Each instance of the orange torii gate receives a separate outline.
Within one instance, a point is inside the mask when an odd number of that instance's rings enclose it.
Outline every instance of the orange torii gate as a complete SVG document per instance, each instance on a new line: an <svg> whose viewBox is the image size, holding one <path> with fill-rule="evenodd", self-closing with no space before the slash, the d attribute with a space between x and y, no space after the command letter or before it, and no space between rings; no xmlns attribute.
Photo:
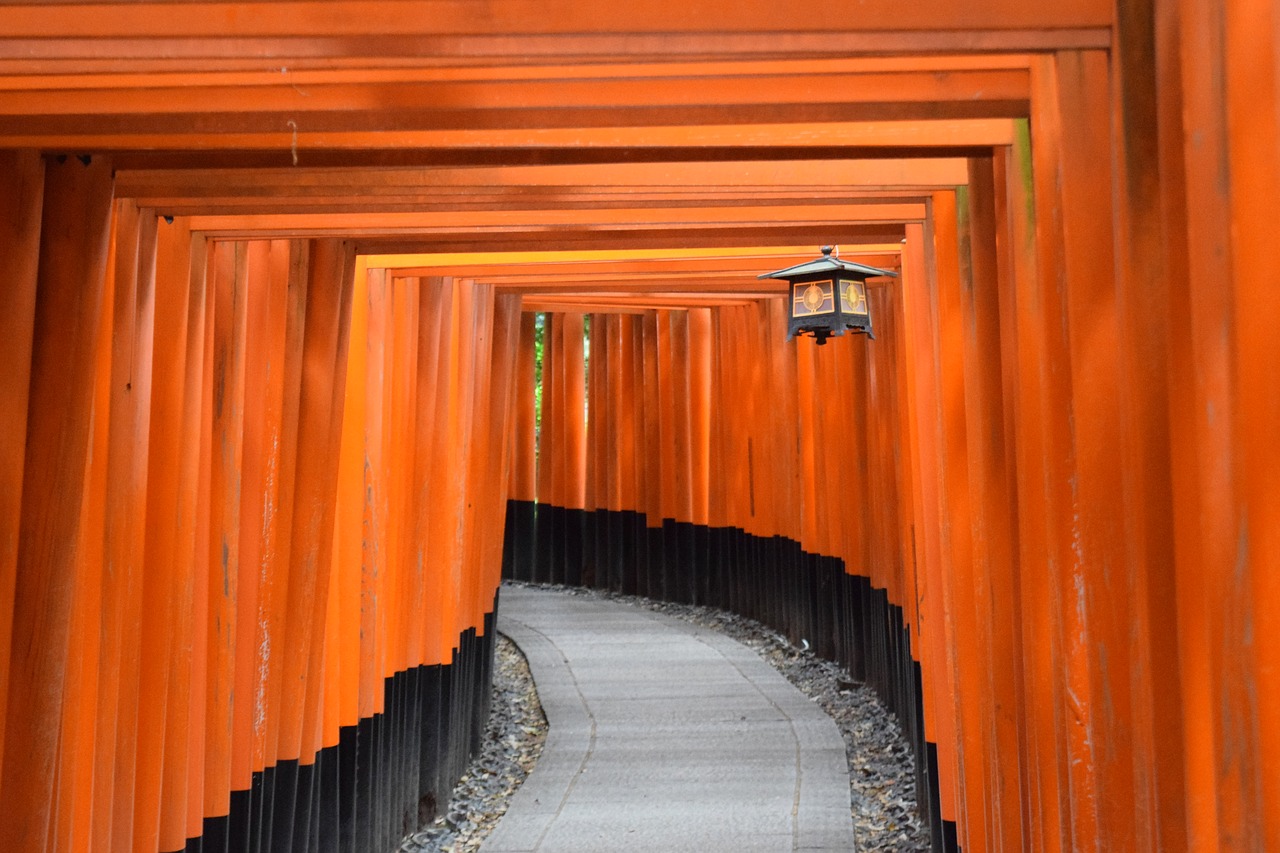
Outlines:
<svg viewBox="0 0 1280 853"><path fill-rule="evenodd" d="M188 843L316 837L343 849L384 845L459 766L474 729L504 528L536 544L531 571L686 598L722 600L824 646L876 682L914 736L939 840L968 849L1228 850L1280 846L1280 649L1267 621L1280 607L1280 510L1275 493L1280 308L1269 260L1277 152L1274 2L895 3L701 4L486 0L304 2L10 4L0 8L0 324L0 831L15 850L183 849ZM901 285L874 294L878 342L783 347L777 298L732 284L742 260L703 267L678 253L829 242L901 255ZM532 328L520 305L552 312L543 467L533 468ZM646 247L677 259L651 275L614 263L534 281L543 262ZM578 322L591 317L591 365L577 358ZM841 479L821 476L840 452L857 466ZM487 268L494 252L528 253Z"/></svg>

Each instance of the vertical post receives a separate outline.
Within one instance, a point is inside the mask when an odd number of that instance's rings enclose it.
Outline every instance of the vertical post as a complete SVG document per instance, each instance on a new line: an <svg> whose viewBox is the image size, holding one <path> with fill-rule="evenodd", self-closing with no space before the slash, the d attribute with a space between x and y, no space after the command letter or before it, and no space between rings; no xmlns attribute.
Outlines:
<svg viewBox="0 0 1280 853"><path fill-rule="evenodd" d="M182 349L173 353L181 375L170 385L176 393L162 419L153 414L153 423L172 432L169 447L173 468L162 497L153 502L149 493L148 533L153 523L166 529L156 538L155 561L148 541L147 567L161 574L151 592L166 599L156 610L168 616L143 647L153 644L165 661L150 659L156 673L148 695L162 697L163 721L157 728L162 734L158 770L159 790L158 849L171 850L184 848L188 830L191 728L190 724L195 621L194 617L197 556L203 566L205 554L199 552L200 502L203 426L205 420L207 299L205 237L193 233L181 219L163 230L158 278L162 285L183 292L172 299L175 311L180 303L184 311ZM157 322L156 335L165 336L167 325Z"/></svg>
<svg viewBox="0 0 1280 853"><path fill-rule="evenodd" d="M213 389L210 501L207 643L208 653L208 714L205 721L204 814L211 817L230 813L229 795L232 787L233 704L238 635L235 629L239 604L241 508L241 492L244 432L247 299L250 243L225 241L214 246L211 288L213 303Z"/></svg>
<svg viewBox="0 0 1280 853"><path fill-rule="evenodd" d="M138 689L139 636L145 528L152 328L156 217L142 216L131 201L116 202L115 255L109 410L110 431L106 453L105 518L103 524L103 557L104 565L102 650L99 663L102 688L99 703L93 815L93 845L102 849L131 849Z"/></svg>
<svg viewBox="0 0 1280 853"><path fill-rule="evenodd" d="M300 759L305 732L312 733L319 706L322 642L332 551L334 503L344 395L354 257L353 246L339 241L317 240L310 244L299 409L289 571L289 628L285 640L286 654L283 705L291 711L281 720L282 758Z"/></svg>
<svg viewBox="0 0 1280 853"><path fill-rule="evenodd" d="M981 660L1004 661L1009 665L979 667L984 677L976 686L984 697L987 734L984 787L988 801L987 828L993 849L1016 850L1022 845L1022 818L1018 783L1020 762L1017 675L1022 666L1015 633L1020 616L1017 593L1016 510L1012 497L1012 436L1006 425L1008 406L1004 395L1006 338L1012 331L1001 326L999 269L996 165L991 157L970 159L967 208L960 211L965 230L961 236L968 255L968 275L962 282L961 304L964 326L965 387L974 554L974 625L979 634Z"/></svg>
<svg viewBox="0 0 1280 853"><path fill-rule="evenodd" d="M533 554L533 514L536 495L535 480L536 469L535 424L535 313L525 311L520 316L519 337L513 385L513 430L510 443L512 457L508 495L513 511L507 536L510 542L509 556L512 578L520 580L530 580L529 571ZM589 505L588 510L597 508Z"/></svg>
<svg viewBox="0 0 1280 853"><path fill-rule="evenodd" d="M27 423L36 310L41 224L44 196L45 163L37 151L0 151L0 251L8 265L5 274L8 284L0 290L0 339L7 341L7 363L11 366L0 374L0 769L4 766L4 749L11 657L12 627L22 508L22 489L27 437Z"/></svg>
<svg viewBox="0 0 1280 853"><path fill-rule="evenodd" d="M974 564L969 449L964 351L966 330L961 291L971 274L967 252L962 254L960 242L961 212L967 217L968 189L935 193L932 202L937 291L939 413L941 462L945 474L942 519L946 537L942 590L946 620L945 628L956 725L958 842L963 849L988 849L984 777L983 766L990 749L982 722L986 689L975 677L983 668L984 658L979 647L980 626L974 623Z"/></svg>
<svg viewBox="0 0 1280 853"><path fill-rule="evenodd" d="M1274 234L1265 224L1280 183L1276 153L1280 143L1276 106L1280 99L1280 39L1276 31L1277 12L1273 4L1254 1L1224 5L1228 151L1231 175L1233 276L1230 306L1236 322L1234 363L1235 409L1233 421L1234 473L1238 480L1238 502L1243 509L1235 537L1234 561L1217 578L1224 615L1222 649L1246 648L1251 654L1224 653L1222 661L1223 698L1230 702L1231 716L1223 720L1220 737L1224 788L1220 797L1224 815L1223 840L1268 848L1280 845L1280 642L1266 625L1280 607L1280 530L1280 503L1274 485L1280 459L1275 440L1280 430L1280 397L1271 368L1280 362L1276 329L1280 319L1280 301L1269 266L1274 253Z"/></svg>
<svg viewBox="0 0 1280 853"><path fill-rule="evenodd" d="M16 851L43 850L48 843L55 777L62 761L58 741L66 679L70 623L79 564L78 555L93 402L94 372L108 252L112 189L111 163L101 157L87 163L74 158L48 163L45 176L26 431L16 563L24 568L16 577L5 718L3 776L0 780L0 824L8 828L6 842ZM38 179L30 164L20 180L18 231L24 242L32 236L30 193ZM18 348L23 349L21 333L31 296L19 278L16 294ZM18 261L29 283L30 254L22 253Z"/></svg>
<svg viewBox="0 0 1280 853"><path fill-rule="evenodd" d="M1184 322L1173 300L1185 281L1185 245L1175 249L1186 222L1169 222L1171 208L1185 204L1180 163L1169 153L1181 144L1182 110L1178 47L1170 41L1177 5L1143 0L1117 4L1111 56L1114 158L1116 165L1116 271L1120 335L1131 343L1120 351L1121 384L1126 390L1121 416L1127 558L1131 571L1131 694L1133 788L1134 842L1137 849L1186 849L1186 792L1178 654L1176 546L1171 409L1171 386L1185 381L1174 375L1173 334ZM1178 394L1179 408L1187 398Z"/></svg>

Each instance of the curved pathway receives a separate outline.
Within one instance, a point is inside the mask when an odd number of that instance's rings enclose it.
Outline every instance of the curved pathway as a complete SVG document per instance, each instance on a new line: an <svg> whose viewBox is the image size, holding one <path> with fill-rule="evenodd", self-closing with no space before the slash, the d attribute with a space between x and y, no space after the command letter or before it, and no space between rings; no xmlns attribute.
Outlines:
<svg viewBox="0 0 1280 853"><path fill-rule="evenodd" d="M845 747L833 721L750 649L714 631L622 604L552 591L503 586L500 597L498 629L518 644L528 660L550 728L542 757L480 853L616 853L620 851L762 853L854 850Z"/></svg>

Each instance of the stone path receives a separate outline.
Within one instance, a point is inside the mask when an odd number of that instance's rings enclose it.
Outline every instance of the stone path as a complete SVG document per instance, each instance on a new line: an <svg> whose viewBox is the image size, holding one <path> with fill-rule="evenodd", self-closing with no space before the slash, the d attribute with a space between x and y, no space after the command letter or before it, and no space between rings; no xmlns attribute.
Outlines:
<svg viewBox="0 0 1280 853"><path fill-rule="evenodd" d="M780 853L784 851L853 851L845 746L833 721L752 651L724 635L670 617L612 602L580 598L541 590L504 587L500 600L498 629L516 642L528 659L550 727L542 758L481 850L485 853L617 853L634 850L649 853Z"/></svg>

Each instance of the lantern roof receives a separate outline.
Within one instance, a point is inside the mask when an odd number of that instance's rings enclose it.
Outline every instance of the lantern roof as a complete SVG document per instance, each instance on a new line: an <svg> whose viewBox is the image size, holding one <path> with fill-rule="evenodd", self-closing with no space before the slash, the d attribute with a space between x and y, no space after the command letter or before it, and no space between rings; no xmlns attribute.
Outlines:
<svg viewBox="0 0 1280 853"><path fill-rule="evenodd" d="M853 262L841 260L832 254L833 248L829 246L822 247L823 257L773 272L758 275L757 279L792 279L814 274L844 272L866 277L877 276L898 276L895 272Z"/></svg>

